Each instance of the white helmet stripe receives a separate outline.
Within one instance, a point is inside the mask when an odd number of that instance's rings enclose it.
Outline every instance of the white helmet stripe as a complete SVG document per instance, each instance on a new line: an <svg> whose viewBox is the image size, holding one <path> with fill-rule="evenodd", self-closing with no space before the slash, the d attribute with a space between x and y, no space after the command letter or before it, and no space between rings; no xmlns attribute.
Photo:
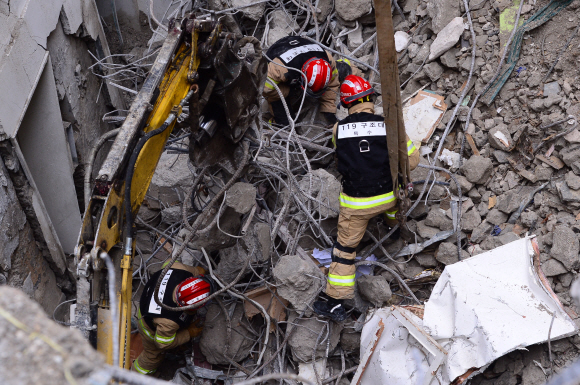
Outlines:
<svg viewBox="0 0 580 385"><path fill-rule="evenodd" d="M206 293L187 301L187 305L191 305L192 304L200 301L209 296L209 293Z"/></svg>
<svg viewBox="0 0 580 385"><path fill-rule="evenodd" d="M316 79L316 77L318 74L318 65L315 64L313 67L312 75L308 82L308 87L312 87L313 86Z"/></svg>

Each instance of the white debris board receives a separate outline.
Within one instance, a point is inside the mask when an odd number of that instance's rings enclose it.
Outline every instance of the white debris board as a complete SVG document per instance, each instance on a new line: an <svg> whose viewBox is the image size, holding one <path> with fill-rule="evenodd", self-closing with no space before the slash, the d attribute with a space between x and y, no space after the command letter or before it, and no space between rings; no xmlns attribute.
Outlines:
<svg viewBox="0 0 580 385"><path fill-rule="evenodd" d="M478 369L470 375L478 373L498 358L514 350L546 341L553 316L554 320L550 339L555 340L577 333L577 327L551 289L543 284L540 278L544 274L533 264L534 252L532 238L527 237L460 262L447 266L435 286L425 308L423 319L414 316L413 323L429 335L448 353L431 384L449 384L474 368ZM421 383L430 376L428 369L434 358L426 350L393 315L391 309L380 309L371 314L363 329L361 337L361 355L377 323L382 319L385 324L385 329L363 376L362 384L387 383L391 385L403 385Z"/></svg>
<svg viewBox="0 0 580 385"><path fill-rule="evenodd" d="M446 104L443 96L423 91L419 91L417 95L407 102L403 107L403 113L405 125L405 129L409 137L418 148L423 143L427 143L442 118L447 108Z"/></svg>

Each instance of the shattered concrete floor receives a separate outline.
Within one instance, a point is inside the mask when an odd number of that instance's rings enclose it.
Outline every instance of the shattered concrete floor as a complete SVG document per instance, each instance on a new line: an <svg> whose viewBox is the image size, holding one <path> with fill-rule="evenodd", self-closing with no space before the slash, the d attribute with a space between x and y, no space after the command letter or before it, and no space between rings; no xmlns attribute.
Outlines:
<svg viewBox="0 0 580 385"><path fill-rule="evenodd" d="M449 169L449 173L435 172L437 182L410 216L401 240L384 243L388 257L378 248L372 253L409 282L418 300L425 301L443 268L459 260L454 235L415 254L402 257L395 256L406 244L426 241L441 231L454 229L452 203L457 201L458 190L449 174L454 173L462 189L461 252L462 260L518 239L527 233L536 234L540 247L542 268L559 299L573 315L575 309L568 290L580 267L577 217L580 213L580 132L567 117L580 118L579 39L575 36L563 54L559 54L578 24L580 2L576 0L543 25L523 35L520 58L495 100L489 106L480 102L468 113L474 99L494 76L502 53L501 49L510 36L509 12L517 13L519 3L481 1L470 4L476 48L472 80L465 99L460 100L471 66L471 34L462 2L443 0L429 2L408 0L400 3L405 19L395 10L393 24L407 42L399 57L403 101L420 89L443 96L447 109L432 135L421 146L422 164L430 164L450 121L451 128L441 147L457 155L463 149L463 165L435 160L434 165ZM227 281L234 279L246 258L252 258L252 269L247 271L238 285L249 291L265 282L288 302L287 316L296 326L282 357L275 357L273 369L300 372L302 364L326 356L326 368L320 379L341 373L341 356L347 369L358 364L360 331L355 320L371 308L412 302L393 276L379 268L358 281L350 320L341 326L315 317L307 305L323 287L323 275L294 254L329 247L322 234L335 238L340 180L331 155L307 150L308 162L301 155L295 141L291 141L291 175L284 171L286 141L279 139L252 153L252 161L240 184L229 190L220 221L222 227L194 239L192 248L204 247L217 263L217 273ZM373 15L358 14L358 10L369 8L370 2L358 0L355 7L338 0L320 2L321 14L318 25L304 25L304 15L292 18L269 4L243 9L235 18L244 33L255 33L266 46L296 28L314 36L315 27L324 32L321 42L372 67L377 53L371 38L375 30ZM143 259L155 254L148 267L152 273L170 255L171 241L155 252L166 238L149 225L183 240L186 232L180 223L180 208L192 174L187 165L187 154L165 154L140 216L149 226L140 231L138 247ZM231 358L251 372L255 367L265 326L258 314L237 331L249 340L233 340L224 359L224 327L207 327L200 341L201 350L213 366L244 377L244 372L227 361ZM541 384L549 377L551 365L546 344L500 358L472 383ZM330 147L330 131L309 105L298 121L297 134L313 143ZM580 339L575 337L552 342L553 366L556 373L579 357ZM205 178L193 202L198 208L230 177L221 172ZM225 297L223 306L213 305L207 311L223 323L225 310L236 318L242 308L238 301ZM523 4L520 20L527 20L548 3ZM372 220L368 231L380 240L388 230L379 218ZM291 325L279 319L273 336L279 347ZM429 170L420 167L410 174L412 182L428 179ZM359 255L364 255L375 243L368 233L359 247ZM202 259L199 251L183 255L189 264ZM362 65L357 65L379 89L378 78ZM284 237L271 233L281 215ZM250 219L250 232L238 239L241 228ZM144 279L146 270L138 258L135 268ZM545 81L547 70L559 56L559 62ZM427 279L416 280L426 269L434 272ZM316 199L310 201L295 190L307 191ZM570 133L550 141L550 136L571 129ZM412 197L416 199L423 186L417 183ZM224 9L224 5L210 1L212 9ZM258 205L253 218L247 216L254 204ZM462 18L458 32L453 18ZM382 111L380 97L376 109ZM296 9L288 2L286 10ZM456 103L461 104L453 118ZM343 376L343 383L353 373ZM309 213L315 222L308 222Z"/></svg>
<svg viewBox="0 0 580 385"><path fill-rule="evenodd" d="M519 9L519 2L474 0L469 2L471 26L463 2L456 0L401 0L394 11L393 21L400 40L399 69L403 100L411 100L420 89L442 96L447 107L432 134L421 144L422 164L446 168L447 172L435 172L436 184L423 182L432 178L428 169L418 168L410 174L415 183L412 199L417 199L426 184L426 193L409 217L400 240L383 242L387 255L374 244L389 231L380 218L372 219L357 253L366 257L368 250L405 280L419 301L427 301L444 267L523 237L526 233L536 235L541 254L541 268L559 299L578 324L578 312L568 291L580 268L580 130L574 122L580 118L580 0L572 1L556 14L522 36L519 57L496 98L489 104L474 101L494 77ZM205 331L196 343L196 364L223 371L229 378L242 379L266 363L265 372L305 373L308 363L318 359L313 382L347 384L360 360L360 331L367 312L376 307L411 304L412 300L394 275L378 267L357 281L357 297L349 303L350 318L341 325L314 316L310 305L325 285L324 273L309 258L314 249L327 249L336 233L340 179L332 155L331 132L313 106L305 106L287 152L285 135L269 140L276 129L263 120L255 138L261 138L261 146L251 148L251 159L239 182L227 191L223 204L212 209L217 221L205 233L195 236L179 259L186 264L206 264L201 248L215 261L215 271L226 283L234 280L251 259L234 288L247 295L264 286L283 311L270 313L274 325L266 325L261 312L250 313L241 300L227 296L203 309L206 319ZM190 222L232 176L217 169L203 178L190 200L187 196L196 172L188 163L187 125L181 124L175 128L139 214L134 280L134 311L145 282L172 254L188 233L182 219L182 205L187 201ZM319 0L316 21L302 8L310 1L264 2L239 11L231 18L244 34L257 36L265 47L287 34L303 33L367 65L356 64L379 90L378 77L368 68L376 65L375 23L371 0ZM470 380L472 384L542 384L580 356L580 336L551 341L551 359L546 343L510 353L494 362L484 373ZM124 45L119 44L114 23L105 27L113 54L124 54L114 58L116 64L126 66L122 76L110 78L126 88L138 91L161 40L146 31L151 21L141 14L142 36L121 23ZM458 221L461 241L459 254L455 234L414 254L399 255L405 245L427 241L442 231L453 230ZM176 368L184 366L192 350L175 352L161 371L161 378L172 379ZM519 22L525 22L550 3L546 0L523 3ZM247 0L224 2L211 0L199 8L219 10L253 3ZM451 174L461 187L461 218L454 218L460 194ZM511 43L507 57L517 56L517 44ZM327 152L307 148L308 143L326 147ZM439 146L448 157L434 159ZM134 96L132 92L122 91L128 103ZM380 97L376 104L378 114L383 110ZM545 80L546 74L555 61L559 60ZM270 330L269 343L264 346L265 336ZM347 114L339 108L339 119ZM466 83L473 67L471 83Z"/></svg>

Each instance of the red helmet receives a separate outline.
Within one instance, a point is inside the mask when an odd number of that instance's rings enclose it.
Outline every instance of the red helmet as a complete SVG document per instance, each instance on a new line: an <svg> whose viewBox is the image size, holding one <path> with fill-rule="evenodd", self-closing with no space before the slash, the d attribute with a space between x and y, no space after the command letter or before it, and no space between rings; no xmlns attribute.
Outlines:
<svg viewBox="0 0 580 385"><path fill-rule="evenodd" d="M177 303L179 307L188 306L197 303L208 297L211 292L211 283L202 275L196 277L192 277L185 280L178 285L176 293Z"/></svg>
<svg viewBox="0 0 580 385"><path fill-rule="evenodd" d="M375 91L372 87L368 81L361 77L353 75L348 75L345 79L340 88L340 99L343 105L346 106L357 100L361 98L375 93Z"/></svg>
<svg viewBox="0 0 580 385"><path fill-rule="evenodd" d="M305 63L302 68L302 72L306 75L306 87L304 87L304 79L302 76L302 85L303 89L306 88L308 95L315 97L320 97L324 92L331 78L332 73L332 69L329 63L323 59L313 57L307 61Z"/></svg>

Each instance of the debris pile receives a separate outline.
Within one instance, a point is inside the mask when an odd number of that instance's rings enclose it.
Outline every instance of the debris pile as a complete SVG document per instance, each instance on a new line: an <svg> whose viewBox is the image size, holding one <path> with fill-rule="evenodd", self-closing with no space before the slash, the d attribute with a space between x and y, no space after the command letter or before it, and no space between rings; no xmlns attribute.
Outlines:
<svg viewBox="0 0 580 385"><path fill-rule="evenodd" d="M172 134L138 217L137 255L134 268L137 292L172 255L188 265L201 265L229 289L204 310L206 321L199 345L206 360L232 380L270 373L295 373L316 383L349 383L362 357L361 331L375 308L414 305L416 319L422 319L423 308L445 267L534 234L538 245L540 269L569 317L579 319L568 290L579 270L580 192L580 42L578 35L580 0L539 1L532 4L515 1L404 0L392 2L406 130L423 157L420 166L411 173L413 205L399 240L386 239L389 229L379 217L372 220L356 253L373 265L358 270L356 297L348 303L349 319L342 325L314 316L311 305L325 287L324 262L315 255L331 247L336 236L340 177L333 162L332 131L316 107L306 104L290 127L273 126L264 117L248 130L245 160L237 171L195 168L189 161L187 120L182 119ZM347 58L380 91L376 24L371 0L351 0L227 2L212 0L194 11L212 10L243 34L257 36L264 49L286 35L303 35L333 51L336 58ZM497 359L480 375L471 380L476 384L509 383L540 384L580 356L580 338L573 336L508 354ZM126 66L119 83L130 90L138 90L143 78L126 74L139 74L154 53L154 38L149 51ZM383 113L381 97L376 101L376 113ZM548 327L544 337L534 342L550 341ZM346 110L338 108L338 118L346 117ZM191 224L202 218L195 230Z"/></svg>

